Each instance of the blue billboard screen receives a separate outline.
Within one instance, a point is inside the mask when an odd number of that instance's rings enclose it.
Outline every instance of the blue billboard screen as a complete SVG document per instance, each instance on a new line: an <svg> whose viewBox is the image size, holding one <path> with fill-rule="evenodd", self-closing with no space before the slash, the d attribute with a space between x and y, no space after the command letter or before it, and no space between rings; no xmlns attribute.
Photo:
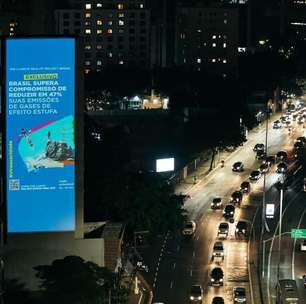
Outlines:
<svg viewBox="0 0 306 304"><path fill-rule="evenodd" d="M75 227L75 145L74 134L75 88L75 40L71 38L7 38L6 43L5 69L6 73L5 85L6 107L5 111L6 121L6 168L7 216L8 232L32 232L73 231Z"/></svg>

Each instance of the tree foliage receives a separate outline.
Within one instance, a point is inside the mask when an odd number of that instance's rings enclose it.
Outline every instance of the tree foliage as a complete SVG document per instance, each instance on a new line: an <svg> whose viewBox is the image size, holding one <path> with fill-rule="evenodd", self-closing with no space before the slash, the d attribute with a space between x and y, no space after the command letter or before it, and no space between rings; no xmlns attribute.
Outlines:
<svg viewBox="0 0 306 304"><path fill-rule="evenodd" d="M115 278L113 273L109 270L107 268L101 267L92 262L84 261L81 257L75 256L67 256L64 258L53 261L51 265L40 265L33 268L37 271L36 275L41 281L41 286L43 293L42 299L43 303L88 304L98 304L103 303L104 299L108 297L109 293L114 287Z"/></svg>

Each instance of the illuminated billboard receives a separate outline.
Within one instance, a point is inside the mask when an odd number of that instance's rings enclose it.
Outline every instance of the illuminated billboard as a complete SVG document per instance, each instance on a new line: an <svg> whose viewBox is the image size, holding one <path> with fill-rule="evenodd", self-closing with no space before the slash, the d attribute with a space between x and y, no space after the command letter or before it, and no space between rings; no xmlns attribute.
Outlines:
<svg viewBox="0 0 306 304"><path fill-rule="evenodd" d="M174 158L167 158L163 159L157 159L156 162L156 172L164 172L173 171L174 169Z"/></svg>
<svg viewBox="0 0 306 304"><path fill-rule="evenodd" d="M75 100L75 38L6 38L5 55L5 94L6 140L5 144L6 154L6 185L8 232L36 232L59 231L73 231L75 227L75 151L74 128Z"/></svg>
<svg viewBox="0 0 306 304"><path fill-rule="evenodd" d="M275 208L275 204L273 203L267 203L266 206L266 218L270 218L272 219L274 218Z"/></svg>

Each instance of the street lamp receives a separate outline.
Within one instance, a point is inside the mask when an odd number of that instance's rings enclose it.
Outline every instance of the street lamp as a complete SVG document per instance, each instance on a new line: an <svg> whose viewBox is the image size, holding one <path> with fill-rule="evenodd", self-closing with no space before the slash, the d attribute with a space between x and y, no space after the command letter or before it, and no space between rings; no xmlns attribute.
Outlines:
<svg viewBox="0 0 306 304"><path fill-rule="evenodd" d="M284 187L284 175L283 173L281 178L280 185L281 183L280 191L280 195L279 218L279 230L278 249L278 259L277 276L278 281L279 279L280 270L281 256L281 242L282 224L282 217L283 205Z"/></svg>

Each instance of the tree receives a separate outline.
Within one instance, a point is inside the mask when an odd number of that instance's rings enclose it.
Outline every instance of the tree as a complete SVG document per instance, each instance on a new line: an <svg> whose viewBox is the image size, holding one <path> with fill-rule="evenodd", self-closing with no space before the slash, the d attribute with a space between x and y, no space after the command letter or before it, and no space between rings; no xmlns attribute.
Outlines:
<svg viewBox="0 0 306 304"><path fill-rule="evenodd" d="M30 298L30 292L25 288L24 284L20 283L17 279L9 279L11 280L6 280L3 282L4 296L4 303L9 304L13 304L17 303L22 304L30 304L34 303L33 299Z"/></svg>
<svg viewBox="0 0 306 304"><path fill-rule="evenodd" d="M36 275L41 281L41 286L43 293L43 303L89 304L100 304L107 298L114 287L115 279L115 275L109 270L107 268L101 267L92 262L84 261L81 257L75 256L67 256L64 258L53 261L51 265L40 265L33 268L37 271Z"/></svg>

